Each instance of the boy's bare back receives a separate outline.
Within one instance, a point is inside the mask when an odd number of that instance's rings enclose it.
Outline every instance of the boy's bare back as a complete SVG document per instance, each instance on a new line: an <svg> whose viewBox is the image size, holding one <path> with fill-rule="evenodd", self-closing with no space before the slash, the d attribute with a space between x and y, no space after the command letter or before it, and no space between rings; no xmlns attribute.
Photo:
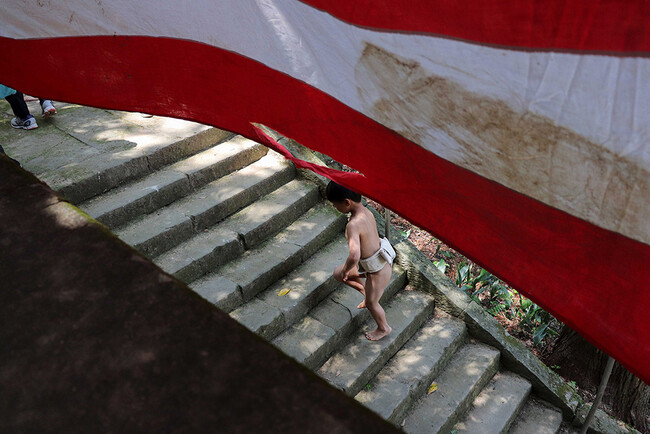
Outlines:
<svg viewBox="0 0 650 434"><path fill-rule="evenodd" d="M374 254L380 247L380 241L374 217L370 211L364 207L360 208L358 213L351 215L351 216L346 227L346 237L349 241L351 236L355 233L358 234L360 253L361 258L366 258Z"/></svg>

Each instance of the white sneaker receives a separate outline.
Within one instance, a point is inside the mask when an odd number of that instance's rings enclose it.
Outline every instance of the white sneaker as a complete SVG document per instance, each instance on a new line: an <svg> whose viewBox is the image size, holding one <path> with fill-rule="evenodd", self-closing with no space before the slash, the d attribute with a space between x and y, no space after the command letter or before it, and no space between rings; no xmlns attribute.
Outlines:
<svg viewBox="0 0 650 434"><path fill-rule="evenodd" d="M35 119L31 114L27 118L23 119L16 117L11 120L11 125L13 128L20 129L31 130L37 128L38 126Z"/></svg>
<svg viewBox="0 0 650 434"><path fill-rule="evenodd" d="M51 100L44 100L42 104L41 103L42 111L42 116L45 118L56 114L57 112Z"/></svg>

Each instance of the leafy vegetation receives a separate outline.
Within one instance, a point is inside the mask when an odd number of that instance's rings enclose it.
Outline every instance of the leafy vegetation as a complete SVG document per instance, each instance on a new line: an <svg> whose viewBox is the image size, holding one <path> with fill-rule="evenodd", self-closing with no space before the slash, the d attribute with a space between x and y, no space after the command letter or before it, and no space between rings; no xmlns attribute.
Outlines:
<svg viewBox="0 0 650 434"><path fill-rule="evenodd" d="M559 324L553 316L542 308L506 285L495 276L486 270L464 260L456 262L454 283L471 297L477 303L481 305L492 315L496 317L502 315L509 320L517 322L520 329L531 336L534 346L540 345L548 335L558 335L556 329ZM433 257L442 257L433 263L444 275L450 265L445 259L453 258L453 254L447 251L441 252L441 245L438 245Z"/></svg>

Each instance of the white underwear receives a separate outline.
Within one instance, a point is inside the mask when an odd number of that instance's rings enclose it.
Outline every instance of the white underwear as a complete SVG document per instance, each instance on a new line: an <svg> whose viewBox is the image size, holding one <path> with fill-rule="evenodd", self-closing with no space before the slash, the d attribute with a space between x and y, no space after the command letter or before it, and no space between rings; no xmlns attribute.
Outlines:
<svg viewBox="0 0 650 434"><path fill-rule="evenodd" d="M371 256L364 259L360 259L358 264L359 274L362 275L369 273L375 273L381 270L385 265L387 263L392 265L396 254L388 239L382 238L379 250Z"/></svg>

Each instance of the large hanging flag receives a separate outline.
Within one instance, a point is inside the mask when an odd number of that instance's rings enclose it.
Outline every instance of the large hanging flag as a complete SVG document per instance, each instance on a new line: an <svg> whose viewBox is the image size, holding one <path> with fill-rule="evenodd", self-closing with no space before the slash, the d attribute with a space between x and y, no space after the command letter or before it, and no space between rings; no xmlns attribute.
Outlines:
<svg viewBox="0 0 650 434"><path fill-rule="evenodd" d="M189 119L234 131L283 151L255 126L261 123L358 170L361 174L345 174L324 168L312 168L384 204L429 231L513 285L650 383L650 294L644 281L650 262L650 4L644 0L585 2L581 0L516 1L396 0L194 0L186 3L173 0L4 0L0 22L1 83L37 95L94 106L146 112Z"/></svg>

